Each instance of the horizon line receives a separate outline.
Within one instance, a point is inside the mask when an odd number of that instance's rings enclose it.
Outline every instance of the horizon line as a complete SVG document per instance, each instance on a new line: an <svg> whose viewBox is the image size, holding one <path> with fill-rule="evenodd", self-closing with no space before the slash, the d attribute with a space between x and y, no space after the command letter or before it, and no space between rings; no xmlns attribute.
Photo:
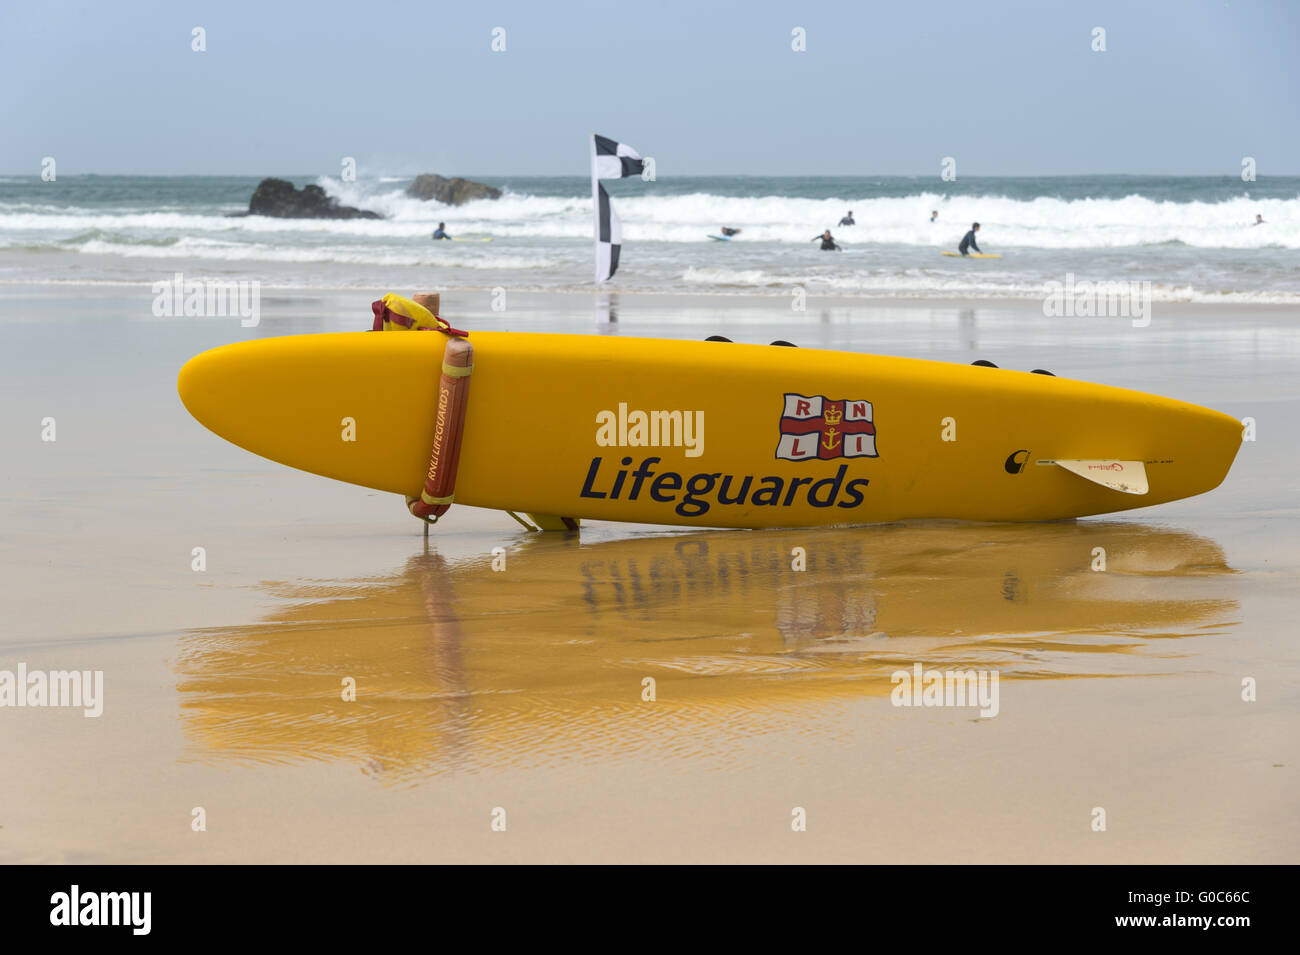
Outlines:
<svg viewBox="0 0 1300 955"><path fill-rule="evenodd" d="M1137 178L1211 178L1238 179L1240 174L1218 173L1168 173L1154 172L1116 173L1112 172L1090 173L1030 173L964 174L954 180L939 180L941 185L973 179L1056 179L1090 177ZM937 178L932 174L898 173L739 173L701 172L660 177L656 179L723 178L747 179L766 178L866 179L873 178L924 180ZM328 174L303 171L275 174L203 172L195 173L147 172L79 172L62 174L67 178L84 177L217 178L278 178L282 176L300 177L305 176L337 178ZM588 173L514 173L474 173L482 178L589 178ZM430 173L379 173L357 179L396 178L413 178ZM41 179L40 173L0 171L0 177ZM1300 178L1300 172L1257 174L1255 181L1270 178ZM471 178L462 174L454 174L450 178Z"/></svg>

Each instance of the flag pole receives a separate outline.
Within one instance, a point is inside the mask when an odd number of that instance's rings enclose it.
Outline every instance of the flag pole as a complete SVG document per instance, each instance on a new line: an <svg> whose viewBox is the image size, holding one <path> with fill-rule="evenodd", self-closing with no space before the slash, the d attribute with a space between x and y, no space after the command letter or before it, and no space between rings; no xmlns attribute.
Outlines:
<svg viewBox="0 0 1300 955"><path fill-rule="evenodd" d="M590 154L594 228L593 245L594 266L593 267L595 282L598 286L601 281L599 258L600 215L596 161L596 152L595 135L593 131L589 137L589 150Z"/></svg>

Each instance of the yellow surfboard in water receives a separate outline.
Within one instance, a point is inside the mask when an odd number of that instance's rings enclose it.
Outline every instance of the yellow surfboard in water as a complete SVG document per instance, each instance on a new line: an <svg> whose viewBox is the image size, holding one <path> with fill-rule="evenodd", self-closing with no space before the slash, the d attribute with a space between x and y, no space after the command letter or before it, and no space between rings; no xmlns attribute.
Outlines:
<svg viewBox="0 0 1300 955"><path fill-rule="evenodd" d="M1239 448L1242 425L1227 414L1145 393L1020 371L876 355L729 343L504 332L473 332L474 360L455 494L455 503L576 518L719 527L809 526L929 518L1010 521L1069 518L1152 505L1210 491L1223 480ZM305 471L400 495L418 495L428 468L445 335L429 331L303 335L230 344L195 356L180 371L178 390L188 410L210 430L249 451ZM346 419L353 420L352 440L344 440Z"/></svg>
<svg viewBox="0 0 1300 955"><path fill-rule="evenodd" d="M950 251L941 251L942 255L951 257L988 259L1001 258L1001 254L972 253L962 256L961 253Z"/></svg>

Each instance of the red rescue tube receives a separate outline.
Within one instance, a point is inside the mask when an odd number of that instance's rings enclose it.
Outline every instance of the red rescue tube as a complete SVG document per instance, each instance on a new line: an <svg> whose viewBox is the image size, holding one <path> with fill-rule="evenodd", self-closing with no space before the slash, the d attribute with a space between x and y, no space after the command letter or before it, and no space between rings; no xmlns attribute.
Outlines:
<svg viewBox="0 0 1300 955"><path fill-rule="evenodd" d="M408 508L413 515L427 521L435 520L447 511L452 504L472 368L473 348L467 339L449 337L444 352L435 419L435 428L430 461L422 493L419 498L408 498Z"/></svg>

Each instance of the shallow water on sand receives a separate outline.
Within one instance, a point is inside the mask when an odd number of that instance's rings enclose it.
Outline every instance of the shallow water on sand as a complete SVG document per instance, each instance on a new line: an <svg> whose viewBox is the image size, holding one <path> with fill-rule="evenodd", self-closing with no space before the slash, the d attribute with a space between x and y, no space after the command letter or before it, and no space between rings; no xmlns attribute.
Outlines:
<svg viewBox="0 0 1300 955"><path fill-rule="evenodd" d="M1225 484L1209 495L1108 519L1025 525L923 523L809 530L688 532L593 524L577 535L529 535L502 514L455 508L425 540L398 500L285 469L226 444L193 423L175 397L175 370L196 351L243 337L365 327L369 296L263 297L264 322L154 320L147 287L132 293L6 290L0 298L4 471L0 478L0 570L7 584L0 667L103 669L106 707L98 720L64 710L0 709L0 742L15 772L0 774L0 858L8 860L396 860L1279 861L1294 859L1300 659L1293 636L1300 581L1295 484L1299 322L1285 310L1167 307L1143 330L1122 321L1050 321L1034 310L939 303L908 307L826 300L792 316L787 299L516 296L503 316L484 294L444 294L444 312L470 327L701 338L711 334L1029 368L1171 395L1256 420L1258 440L1245 444ZM999 711L891 706L894 672L922 667L998 671ZM793 806L809 809L808 832L790 832ZM58 442L39 441L43 417L58 418ZM509 811L508 835L489 829L495 808ZM1096 806L1111 814L1107 833L1089 827ZM195 806L208 810L207 832L189 828ZM206 570L191 570L192 547L206 548ZM1242 702L1242 680L1257 682L1258 702ZM356 680L356 702L341 699L344 678Z"/></svg>
<svg viewBox="0 0 1300 955"><path fill-rule="evenodd" d="M740 720L757 733L789 719L791 706L891 693L890 675L901 668L996 669L1002 681L1093 676L1140 676L1183 671L1209 639L1179 645L1181 637L1231 639L1240 610L1222 548L1204 537L1151 525L1095 522L1036 526L934 525L642 536L584 544L577 534L524 537L498 555L448 560L430 548L383 577L267 585L286 606L252 626L196 630L180 638L177 685L193 758L211 761L321 759L353 761L392 781L418 782L432 773L653 756L734 760L714 736L697 731ZM363 691L355 704L339 700L338 674L353 676ZM1098 546L1107 552L1106 573L1092 570ZM656 701L642 699L645 678L656 681ZM798 547L806 553L806 570L797 571ZM1016 691L1003 685L1006 706Z"/></svg>

